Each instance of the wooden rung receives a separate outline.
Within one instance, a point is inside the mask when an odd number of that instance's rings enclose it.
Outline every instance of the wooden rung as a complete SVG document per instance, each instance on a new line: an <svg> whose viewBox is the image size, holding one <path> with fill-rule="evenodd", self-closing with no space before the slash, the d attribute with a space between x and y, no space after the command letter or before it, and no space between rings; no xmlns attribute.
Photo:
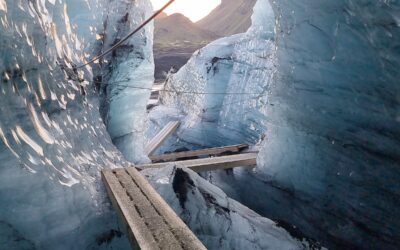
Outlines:
<svg viewBox="0 0 400 250"><path fill-rule="evenodd" d="M156 99L150 99L147 104L148 105L154 105L158 104L158 100Z"/></svg>
<svg viewBox="0 0 400 250"><path fill-rule="evenodd" d="M190 151L180 152L161 155L156 155L150 156L150 158L154 163L159 162L174 161L179 159L199 156L210 155L218 155L226 153L238 153L245 149L246 149L250 146L247 144L241 144L237 145L234 145L222 147L209 148L205 149Z"/></svg>
<svg viewBox="0 0 400 250"><path fill-rule="evenodd" d="M180 123L179 121L174 121L176 122L170 122L153 138L146 147L145 150L146 154L149 156L151 156L162 144L173 132L175 132L178 127L179 127Z"/></svg>
<svg viewBox="0 0 400 250"><path fill-rule="evenodd" d="M226 156L217 157L200 159L192 160L180 161L164 163L158 163L152 164L140 165L134 166L138 169L142 170L150 168L161 168L166 167L172 165L180 166L189 168L196 172L219 170L228 169L236 167L254 167L257 163L257 153L245 153L247 154L242 154Z"/></svg>
<svg viewBox="0 0 400 250"><path fill-rule="evenodd" d="M154 85L152 88L152 92L156 92L160 91L164 89L164 84L159 84L161 85Z"/></svg>
<svg viewBox="0 0 400 250"><path fill-rule="evenodd" d="M126 230L133 249L153 250L154 249L191 249L206 250L204 246L169 206L151 186L143 176L134 168L122 168L124 169L106 170L102 171L103 180L110 198L124 229Z"/></svg>

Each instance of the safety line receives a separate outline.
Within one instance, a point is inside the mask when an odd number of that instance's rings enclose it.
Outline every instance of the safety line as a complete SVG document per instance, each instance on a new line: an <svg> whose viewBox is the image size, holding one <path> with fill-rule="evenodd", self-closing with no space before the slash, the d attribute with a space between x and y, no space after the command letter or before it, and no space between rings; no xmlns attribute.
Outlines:
<svg viewBox="0 0 400 250"><path fill-rule="evenodd" d="M261 95L264 93L259 93L239 92L197 92L187 91L167 90L165 89L159 90L151 88L141 87L128 85L111 83L105 83L94 81L95 83L111 86L118 86L135 89L146 90L163 92L167 92L179 94L186 94L205 95Z"/></svg>

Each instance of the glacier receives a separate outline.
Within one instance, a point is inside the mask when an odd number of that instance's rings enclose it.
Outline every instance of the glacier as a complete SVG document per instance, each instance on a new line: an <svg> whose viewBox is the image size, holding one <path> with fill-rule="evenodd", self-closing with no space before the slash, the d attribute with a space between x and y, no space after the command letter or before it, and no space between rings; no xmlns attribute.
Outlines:
<svg viewBox="0 0 400 250"><path fill-rule="evenodd" d="M288 230L294 226L301 235L315 239L328 248L339 249L394 249L398 247L400 219L398 210L400 194L399 184L400 148L400 87L399 80L400 50L400 3L396 1L273 1L259 0L253 18L253 27L246 33L218 40L199 50L181 70L167 79L165 92L161 96L162 105L152 110L149 117L149 136L158 127L170 120L179 119L183 122L176 137L172 138L159 152L227 145L234 143L250 143L256 145L252 150L259 150L258 166L254 170L236 169L230 172L215 172L201 174L233 198L261 214L278 222Z"/></svg>
<svg viewBox="0 0 400 250"><path fill-rule="evenodd" d="M143 146L166 122L179 119L182 124L177 134L169 139L157 153L182 149L193 149L246 142L255 146L248 150L259 150L258 166L252 170L242 168L197 174L187 169L172 166L161 170L145 170L145 176L209 249L298 249L324 246L333 249L397 249L400 231L399 197L400 163L400 2L395 0L358 1L350 0L324 1L258 0L252 19L252 26L247 32L218 40L196 52L185 67L169 77L160 98L161 104L146 114L146 106L153 81L152 26L148 26L111 54L94 64L75 69L114 44L152 12L149 0L108 0L0 0L0 249L130 249L129 244L118 224L100 179L100 169L121 167L149 160L143 153Z"/></svg>

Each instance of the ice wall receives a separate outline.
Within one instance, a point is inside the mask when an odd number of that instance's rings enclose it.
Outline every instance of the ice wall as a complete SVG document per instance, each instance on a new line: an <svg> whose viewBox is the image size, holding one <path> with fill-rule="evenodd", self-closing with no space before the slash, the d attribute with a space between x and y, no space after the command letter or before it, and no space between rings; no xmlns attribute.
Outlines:
<svg viewBox="0 0 400 250"><path fill-rule="evenodd" d="M74 70L72 65L79 65L102 50L103 46L104 22L110 37L120 28L120 23L110 20L109 16L122 16L135 12L127 21L131 22L140 15L140 21L149 10L144 0L132 5L126 6L127 1L79 0L44 0L36 1L14 0L0 0L0 249L129 249L129 245L116 224L116 218L108 202L100 180L100 169L128 165L113 145L99 113L100 103L92 80L99 70L89 66L79 70ZM138 47L145 46L139 40L134 38L129 43ZM111 7L117 5L127 7L118 9ZM120 66L113 66L117 71Z"/></svg>
<svg viewBox="0 0 400 250"><path fill-rule="evenodd" d="M400 215L397 209L400 199L399 183L400 177L400 81L400 50L400 5L399 1L310 1L304 2L286 0L272 2L277 18L278 68L269 97L267 141L260 155L259 169L269 176L273 182L293 193L295 199L301 199L302 207L309 201L309 212L294 208L292 213L299 213L292 218L293 223L301 220L301 228L336 247L343 245L365 248L396 249L399 237Z"/></svg>
<svg viewBox="0 0 400 250"><path fill-rule="evenodd" d="M142 88L151 88L154 82L153 37L153 24L151 23L114 51L111 55L106 57L101 70L97 74L95 78L101 80L102 104L101 111L109 133L114 143L120 151L124 154L125 158L133 162L144 162L148 160L144 153L144 138L146 115L146 109L147 103L150 97L150 91ZM105 19L104 47L109 48L123 38L129 33L136 28L152 14L152 7L150 1L144 0L137 1L127 0L119 1L111 1L108 6L109 12Z"/></svg>

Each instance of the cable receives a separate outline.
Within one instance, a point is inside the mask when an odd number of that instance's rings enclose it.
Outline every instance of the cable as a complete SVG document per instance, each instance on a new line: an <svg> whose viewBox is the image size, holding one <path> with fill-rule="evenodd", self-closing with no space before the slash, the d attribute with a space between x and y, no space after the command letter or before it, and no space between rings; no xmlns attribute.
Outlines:
<svg viewBox="0 0 400 250"><path fill-rule="evenodd" d="M205 95L261 95L264 93L257 93L239 92L198 92L184 91L168 90L164 89L160 90L156 90L151 88L142 87L126 85L122 84L108 83L104 83L102 82L92 81L99 84L107 85L118 86L135 89L146 90L154 91L167 92L179 94L186 94Z"/></svg>
<svg viewBox="0 0 400 250"><path fill-rule="evenodd" d="M137 28L113 46L101 54L95 57L89 61L81 65L73 67L73 69L79 69L84 67L100 59L114 50L124 43L126 41L154 19L173 3L176 0L171 0L165 4L162 8L157 11Z"/></svg>

